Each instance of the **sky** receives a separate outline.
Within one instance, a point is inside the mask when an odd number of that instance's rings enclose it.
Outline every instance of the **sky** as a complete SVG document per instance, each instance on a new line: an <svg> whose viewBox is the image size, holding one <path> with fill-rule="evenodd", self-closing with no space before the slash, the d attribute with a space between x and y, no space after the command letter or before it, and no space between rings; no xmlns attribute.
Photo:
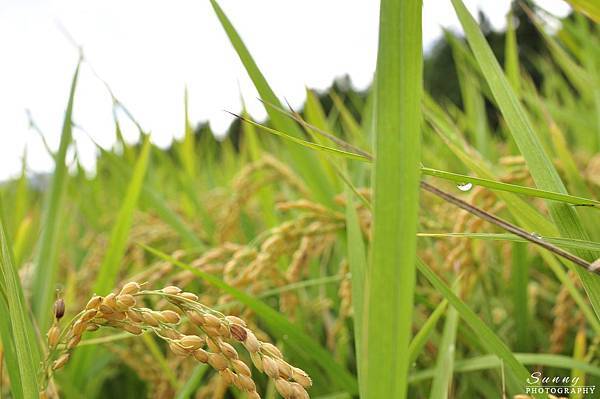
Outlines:
<svg viewBox="0 0 600 399"><path fill-rule="evenodd" d="M93 2L73 0L0 0L0 161L0 180L19 175L25 150L28 173L51 171L53 163L38 132L31 128L29 114L53 151L57 150L72 77L78 60L78 50L66 36L65 31L82 47L87 63L82 66L76 93L73 120L78 127L73 132L79 159L89 171L94 169L96 151L95 142L107 149L115 142L110 96L100 78L108 83L118 99L128 108L158 146L167 147L173 139L182 137L184 129L183 103L184 91L188 88L190 120L194 123L208 120L216 133L223 133L233 118L223 110L238 112L243 101L251 114L261 120L266 114L253 86L217 19L208 0L176 0L169 2L149 0L106 0ZM339 76L349 75L356 88L365 88L371 82L375 66L377 42L378 2L374 0L315 0L293 1L271 0L220 0L220 4L245 42L255 60L278 96L298 107L302 104L306 88L325 89ZM449 0L423 0L423 41L425 50L440 36L442 26L460 32L460 26ZM510 0L464 0L472 14L481 8L496 29L503 29ZM543 0L543 7L556 15L567 15L569 8L562 0ZM123 122L125 139L134 143L139 136L135 127Z"/></svg>

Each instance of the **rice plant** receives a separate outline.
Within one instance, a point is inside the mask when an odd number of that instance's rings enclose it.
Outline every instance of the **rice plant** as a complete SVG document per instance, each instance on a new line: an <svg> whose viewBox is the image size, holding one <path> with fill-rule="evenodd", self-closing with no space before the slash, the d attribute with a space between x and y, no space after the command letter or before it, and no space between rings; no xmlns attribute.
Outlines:
<svg viewBox="0 0 600 399"><path fill-rule="evenodd" d="M114 105L115 148L98 148L97 169L93 174L66 160L72 142L79 70L91 67L83 55L74 72L53 173L39 185L25 173L0 185L0 397L5 398L287 398L502 398L595 397L600 380L600 50L599 10L594 1L573 1L574 14L559 20L559 30L548 29L549 14L528 4L513 4L500 58L486 33L460 0L450 0L464 31L464 38L448 30L443 38L456 72L456 91L441 97L427 79L428 59L422 56L421 1L381 0L377 70L372 85L365 93L337 85L325 92L307 91L303 109L295 110L280 99L217 0L210 0L217 18L255 86L269 117L266 121L254 121L245 110L232 110L232 126L224 140L216 140L208 125L195 126L188 116L188 92L181 97L186 116L184 138L161 150L107 83ZM544 44L542 52L521 52L513 13L518 11ZM126 143L120 130L125 118L139 128L140 143Z"/></svg>

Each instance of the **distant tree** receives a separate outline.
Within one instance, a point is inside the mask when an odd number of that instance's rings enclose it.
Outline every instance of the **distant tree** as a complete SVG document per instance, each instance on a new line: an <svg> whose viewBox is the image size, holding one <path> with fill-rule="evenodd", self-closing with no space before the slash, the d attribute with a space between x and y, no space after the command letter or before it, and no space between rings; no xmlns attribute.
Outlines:
<svg viewBox="0 0 600 399"><path fill-rule="evenodd" d="M426 89L436 100L447 99L460 106L462 105L457 74L450 45L442 38L437 41L425 58L424 67L424 83ZM536 84L541 84L541 76L532 63L532 59L541 54L546 54L546 48L541 37L517 0L513 2L511 6L514 18L521 66L533 79ZM481 29L502 66L505 58L504 49L506 36L505 32L497 32L493 30L487 17L481 11L478 16ZM531 0L524 0L523 3L534 11L538 9Z"/></svg>

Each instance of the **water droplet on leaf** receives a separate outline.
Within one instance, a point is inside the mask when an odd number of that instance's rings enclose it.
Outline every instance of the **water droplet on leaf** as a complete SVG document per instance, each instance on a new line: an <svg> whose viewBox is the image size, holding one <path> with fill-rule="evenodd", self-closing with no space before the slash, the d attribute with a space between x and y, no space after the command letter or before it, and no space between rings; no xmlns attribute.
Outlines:
<svg viewBox="0 0 600 399"><path fill-rule="evenodd" d="M473 186L473 184L469 182L464 182L466 183L459 183L457 186L457 188L461 191L466 192L470 190Z"/></svg>

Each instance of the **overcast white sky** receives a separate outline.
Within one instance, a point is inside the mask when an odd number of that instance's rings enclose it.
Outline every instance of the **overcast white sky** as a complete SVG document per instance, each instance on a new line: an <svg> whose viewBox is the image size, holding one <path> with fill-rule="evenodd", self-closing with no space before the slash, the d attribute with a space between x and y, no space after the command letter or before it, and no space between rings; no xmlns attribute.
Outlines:
<svg viewBox="0 0 600 399"><path fill-rule="evenodd" d="M73 0L0 0L0 179L17 174L26 147L29 171L47 171L52 169L52 160L46 152L38 135L30 129L25 109L29 110L52 148L57 149L71 79L79 54L57 27L61 23L84 48L85 56L100 76L110 84L117 97L125 103L158 145L167 146L174 137L181 137L183 132L183 87L188 86L191 122L209 120L216 131L224 131L232 119L223 110L239 111L242 96L251 113L259 119L265 115L251 83L216 18L208 0L143 1L139 0L106 0L93 2ZM302 102L305 87L324 89L337 77L348 74L357 87L364 88L370 83L375 65L377 36L378 0L306 0L302 1L262 0L220 0L221 5L240 34L276 93L298 107ZM114 136L110 96L85 65L80 74L73 120L105 148L113 144ZM449 0L424 0L423 23L425 47L440 35L440 25L459 31L459 25ZM509 0L466 0L471 13L480 8L487 14L496 29L503 28ZM94 166L95 148L85 132L74 130L80 160L89 168ZM565 15L569 8L560 0L543 0L543 7L558 15ZM137 134L131 127L125 130L126 139L135 141Z"/></svg>

